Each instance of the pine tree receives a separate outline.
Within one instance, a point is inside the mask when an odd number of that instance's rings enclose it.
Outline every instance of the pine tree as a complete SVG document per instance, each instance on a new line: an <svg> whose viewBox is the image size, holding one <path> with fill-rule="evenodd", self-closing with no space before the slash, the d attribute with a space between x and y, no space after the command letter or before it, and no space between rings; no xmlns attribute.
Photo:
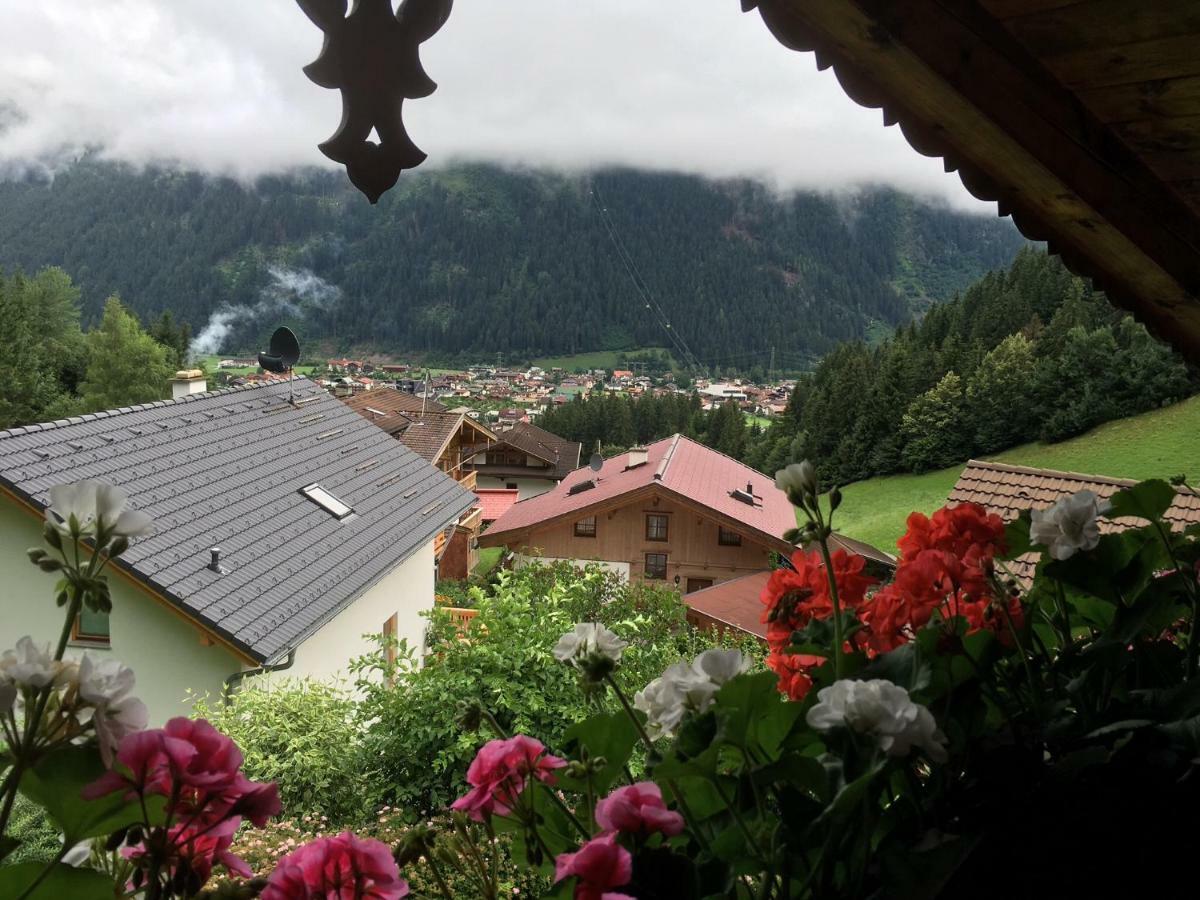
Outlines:
<svg viewBox="0 0 1200 900"><path fill-rule="evenodd" d="M955 372L949 372L933 388L911 402L902 418L901 431L904 441L903 458L906 465L916 472L943 468L964 460L969 453L971 440L967 417L962 379Z"/></svg>
<svg viewBox="0 0 1200 900"><path fill-rule="evenodd" d="M108 298L99 327L87 334L88 362L85 380L81 386L82 404L86 411L96 411L149 402L168 397L168 381L174 368L169 359L169 351L143 330L135 317L125 309L117 296Z"/></svg>

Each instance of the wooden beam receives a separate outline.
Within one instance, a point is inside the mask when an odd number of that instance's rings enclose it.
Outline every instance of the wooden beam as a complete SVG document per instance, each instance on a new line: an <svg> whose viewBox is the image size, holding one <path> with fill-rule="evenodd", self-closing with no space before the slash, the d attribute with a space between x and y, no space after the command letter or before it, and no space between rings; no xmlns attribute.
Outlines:
<svg viewBox="0 0 1200 900"><path fill-rule="evenodd" d="M1036 238L1052 238L1066 260L1082 267L1113 300L1132 309L1152 329L1198 361L1200 353L1200 221L1192 209L1056 80L994 19L966 0L765 0L758 5L769 28L787 46L799 49L821 48L832 61L841 82L869 101L882 102L920 152L941 155L959 169L965 185L978 197L1002 202L1025 232Z"/></svg>

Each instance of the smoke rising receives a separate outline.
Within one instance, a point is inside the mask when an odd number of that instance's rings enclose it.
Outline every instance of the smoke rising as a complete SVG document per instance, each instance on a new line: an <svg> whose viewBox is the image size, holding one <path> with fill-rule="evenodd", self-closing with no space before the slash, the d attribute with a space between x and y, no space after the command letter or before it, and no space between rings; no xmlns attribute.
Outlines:
<svg viewBox="0 0 1200 900"><path fill-rule="evenodd" d="M271 280L260 292L260 299L254 304L236 306L225 304L212 313L204 328L198 333L189 345L189 357L220 353L226 341L237 326L262 320L270 316L302 317L313 310L324 310L341 297L341 289L327 282L308 269L294 269L272 265L267 270Z"/></svg>

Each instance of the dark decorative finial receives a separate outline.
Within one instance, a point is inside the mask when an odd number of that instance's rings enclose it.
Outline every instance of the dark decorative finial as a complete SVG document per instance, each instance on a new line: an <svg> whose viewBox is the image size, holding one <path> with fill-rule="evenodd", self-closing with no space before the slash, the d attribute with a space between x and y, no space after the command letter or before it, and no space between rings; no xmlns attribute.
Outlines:
<svg viewBox="0 0 1200 900"><path fill-rule="evenodd" d="M427 156L408 137L402 118L402 101L429 96L437 86L422 69L418 46L437 32L449 16L453 0L404 0L393 15L391 0L356 0L347 16L348 0L296 0L303 11L326 35L320 56L303 70L316 85L341 91L343 110L341 122L335 134L318 147L330 159L344 165L351 180L373 204L396 183L401 171L419 165ZM367 140L374 127L381 143Z"/></svg>

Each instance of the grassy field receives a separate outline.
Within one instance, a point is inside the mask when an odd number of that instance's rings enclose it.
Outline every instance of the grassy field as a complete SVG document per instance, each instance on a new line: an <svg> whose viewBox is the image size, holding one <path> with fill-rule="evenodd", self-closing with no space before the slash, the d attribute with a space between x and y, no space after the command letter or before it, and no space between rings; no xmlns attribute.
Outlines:
<svg viewBox="0 0 1200 900"><path fill-rule="evenodd" d="M1126 478L1168 477L1183 472L1200 482L1200 397L1194 397L1176 405L1128 419L1107 423L1084 435L1058 444L1026 444L986 458L1003 463ZM962 470L962 465L919 475L901 475L878 478L852 484L843 489L844 501L835 518L836 530L892 552L909 513L915 509L929 513L943 504Z"/></svg>
<svg viewBox="0 0 1200 900"><path fill-rule="evenodd" d="M225 372L235 376L239 376L258 373L259 366L218 369L218 363L223 358L229 358L216 355L209 355L200 357L206 368L207 372L211 375L221 372ZM302 375L309 375L317 367L309 365L297 365L295 374Z"/></svg>
<svg viewBox="0 0 1200 900"><path fill-rule="evenodd" d="M498 547L487 547L479 550L478 562L473 573L479 577L483 577L490 573L496 566L499 562L504 548Z"/></svg>
<svg viewBox="0 0 1200 900"><path fill-rule="evenodd" d="M596 351L571 355L533 359L532 364L547 370L557 367L571 372L578 368L589 369L606 369L618 367L618 354L623 352L631 356L652 351L665 352L665 348L650 348L626 351Z"/></svg>

